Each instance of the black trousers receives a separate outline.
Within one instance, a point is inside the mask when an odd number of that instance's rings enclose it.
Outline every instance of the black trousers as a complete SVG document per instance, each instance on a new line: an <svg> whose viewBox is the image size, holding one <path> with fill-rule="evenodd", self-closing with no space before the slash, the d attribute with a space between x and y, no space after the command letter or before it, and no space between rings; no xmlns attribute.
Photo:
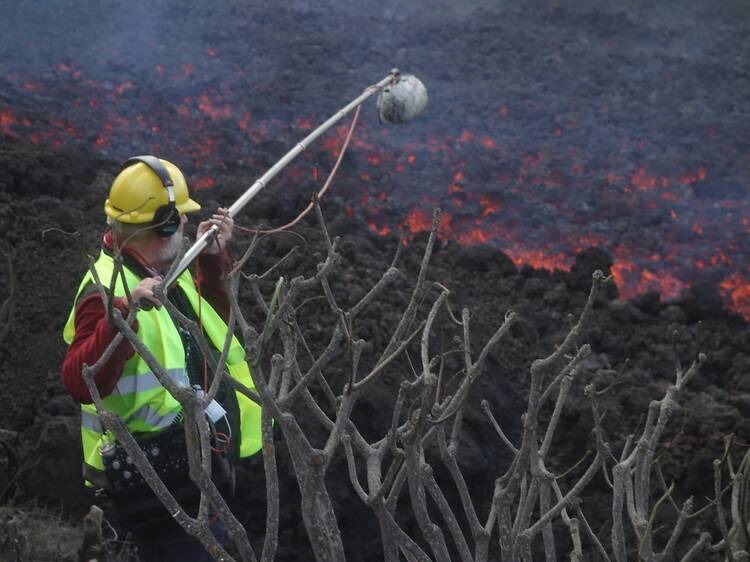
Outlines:
<svg viewBox="0 0 750 562"><path fill-rule="evenodd" d="M214 560L199 542L180 527L172 518L158 523L134 529L130 534L138 549L138 558L140 562L210 562ZM219 543L223 545L226 533L223 525L219 519L214 515L210 528Z"/></svg>
<svg viewBox="0 0 750 562"><path fill-rule="evenodd" d="M129 532L138 549L139 562L209 562L213 559L196 539L188 534L171 516L154 494L145 485L122 491L114 497L114 505L119 521ZM198 490L186 475L179 479L164 479L165 483L184 511L191 517L195 517L198 511L200 495ZM214 463L213 475L217 476L222 475L221 482L217 482L221 494L227 499L233 496L234 472L229 468L229 475L222 473L218 466ZM222 546L226 534L224 526L209 507L210 530Z"/></svg>

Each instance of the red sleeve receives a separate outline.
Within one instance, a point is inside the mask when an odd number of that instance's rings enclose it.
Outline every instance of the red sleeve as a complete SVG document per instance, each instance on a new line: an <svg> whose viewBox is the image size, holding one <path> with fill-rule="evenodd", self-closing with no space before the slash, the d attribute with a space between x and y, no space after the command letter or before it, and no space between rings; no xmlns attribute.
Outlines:
<svg viewBox="0 0 750 562"><path fill-rule="evenodd" d="M229 299L223 284L224 272L230 270L232 262L228 253L224 251L218 254L201 254L197 261L196 274L196 281L201 295L214 309L225 322L228 322L230 308Z"/></svg>
<svg viewBox="0 0 750 562"><path fill-rule="evenodd" d="M77 304L75 316L75 335L66 353L61 371L62 381L66 389L75 401L87 404L92 403L91 396L82 375L82 364L93 365L99 359L118 332L108 321L107 313L99 294L93 293L82 298ZM134 353L130 343L124 340L115 350L109 359L95 375L95 383L102 397L109 395L114 389L120 377L125 363ZM126 317L129 309L126 299L119 298L112 302Z"/></svg>

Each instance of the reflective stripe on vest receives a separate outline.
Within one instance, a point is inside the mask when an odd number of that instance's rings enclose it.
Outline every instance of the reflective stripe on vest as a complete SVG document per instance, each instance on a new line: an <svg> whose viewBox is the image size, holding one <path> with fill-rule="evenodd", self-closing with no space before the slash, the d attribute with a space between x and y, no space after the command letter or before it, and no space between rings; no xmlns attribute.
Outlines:
<svg viewBox="0 0 750 562"><path fill-rule="evenodd" d="M162 386L154 373L149 371L143 374L139 374L128 376L122 376L115 387L115 392L122 395L151 390ZM167 374L172 381L179 386L184 387L189 386L189 378L185 369L176 368L176 369L166 369Z"/></svg>
<svg viewBox="0 0 750 562"><path fill-rule="evenodd" d="M131 432L152 432L165 428L175 420L181 411L180 405L160 383L145 360L136 353L124 364L123 372L114 391L103 399L104 408L121 416ZM188 384L182 340L165 307L137 312L138 329L137 335L172 380L181 385ZM189 272L185 271L178 279L179 286L183 290L196 314L200 309L202 327L213 345L222 350L228 327L209 303L199 297ZM84 462L88 471L102 471L103 464L99 450L104 440L103 431L93 404L82 404L81 430ZM261 448L260 406L240 393L235 393L239 406L240 428L239 456L245 457L256 453ZM254 388L247 364L244 359L244 349L233 336L227 358L227 369L231 377L249 388ZM105 287L110 286L114 270L113 258L102 251L95 264L97 275ZM115 284L114 297L125 296L123 276L130 292L142 280L125 267ZM69 345L75 332L75 301L62 335ZM76 303L84 287L95 281L89 271L84 277L76 295Z"/></svg>

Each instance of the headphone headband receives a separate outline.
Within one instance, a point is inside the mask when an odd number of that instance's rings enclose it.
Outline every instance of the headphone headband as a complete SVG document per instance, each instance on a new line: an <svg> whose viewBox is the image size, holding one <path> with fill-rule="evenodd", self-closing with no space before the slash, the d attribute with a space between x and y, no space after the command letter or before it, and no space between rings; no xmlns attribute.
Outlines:
<svg viewBox="0 0 750 562"><path fill-rule="evenodd" d="M177 231L181 221L179 212L176 207L173 187L174 183L168 170L159 159L151 155L139 155L127 159L121 166L121 170L138 163L142 163L149 167L159 178L168 195L168 204L160 207L155 211L152 223L157 234L162 237L166 237L170 236Z"/></svg>
<svg viewBox="0 0 750 562"><path fill-rule="evenodd" d="M139 155L127 159L121 166L121 170L138 163L143 163L151 169L159 178L168 193L169 203L175 203L173 188L174 183L169 172L159 159L151 155Z"/></svg>

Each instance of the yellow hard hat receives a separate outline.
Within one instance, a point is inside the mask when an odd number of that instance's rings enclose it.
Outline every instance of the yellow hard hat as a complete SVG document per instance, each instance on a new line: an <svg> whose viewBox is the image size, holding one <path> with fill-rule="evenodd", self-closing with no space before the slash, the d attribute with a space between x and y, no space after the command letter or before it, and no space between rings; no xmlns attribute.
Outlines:
<svg viewBox="0 0 750 562"><path fill-rule="evenodd" d="M187 182L179 168L169 161L152 157L136 157L126 162L124 166L114 180L104 207L107 216L119 222L135 224L152 222L158 209L169 204L169 194L168 189L155 168L161 167L160 173L166 171L173 184L174 203L178 213L183 214L200 210L200 205L189 197Z"/></svg>

